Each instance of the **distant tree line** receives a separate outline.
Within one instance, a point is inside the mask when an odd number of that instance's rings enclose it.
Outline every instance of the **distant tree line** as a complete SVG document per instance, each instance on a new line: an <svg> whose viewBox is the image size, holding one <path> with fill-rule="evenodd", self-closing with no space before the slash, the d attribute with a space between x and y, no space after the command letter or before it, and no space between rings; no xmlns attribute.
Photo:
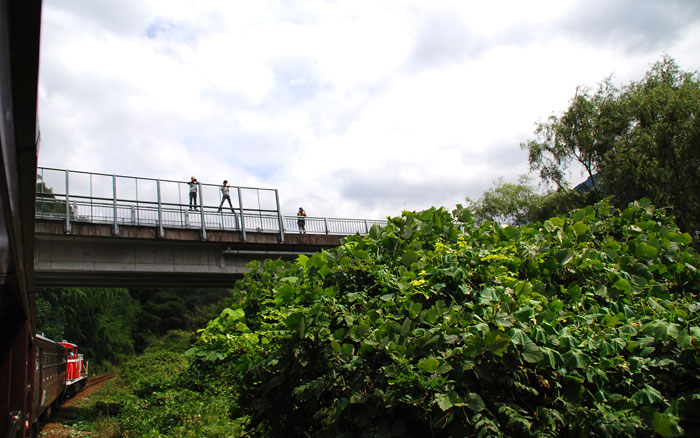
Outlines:
<svg viewBox="0 0 700 438"><path fill-rule="evenodd" d="M223 289L109 289L47 288L37 290L37 328L50 338L57 340L66 340L78 344L81 350L93 364L101 364L107 367L118 364L130 357L141 352L151 343L173 329L192 331L204 326L224 308L229 292Z"/></svg>

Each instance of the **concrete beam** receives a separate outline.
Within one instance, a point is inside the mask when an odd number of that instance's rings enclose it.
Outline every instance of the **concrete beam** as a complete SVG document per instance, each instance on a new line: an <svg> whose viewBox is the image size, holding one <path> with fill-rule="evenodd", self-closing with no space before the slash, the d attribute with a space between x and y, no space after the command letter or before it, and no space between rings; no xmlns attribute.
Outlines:
<svg viewBox="0 0 700 438"><path fill-rule="evenodd" d="M284 243L280 243L276 234L248 232L246 242L241 242L239 232L208 230L206 242L201 239L198 230L166 229L165 237L159 238L155 229L148 227L134 227L120 226L119 236L112 235L110 224L73 224L71 234L64 234L62 221L36 221L35 229L34 268L36 286L44 287L232 287L234 282L246 272L246 265L253 260L275 259L294 260L301 254L310 255L323 249L337 246L340 242L340 236L324 235L287 235Z"/></svg>

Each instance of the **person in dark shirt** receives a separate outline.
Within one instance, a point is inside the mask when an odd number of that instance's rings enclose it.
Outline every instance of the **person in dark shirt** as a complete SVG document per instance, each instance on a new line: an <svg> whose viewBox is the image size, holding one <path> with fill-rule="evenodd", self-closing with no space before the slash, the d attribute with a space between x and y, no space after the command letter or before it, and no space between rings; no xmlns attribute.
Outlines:
<svg viewBox="0 0 700 438"><path fill-rule="evenodd" d="M297 214L298 218L298 226L300 233L304 234L306 232L305 227L305 221L306 213L302 207L300 207Z"/></svg>

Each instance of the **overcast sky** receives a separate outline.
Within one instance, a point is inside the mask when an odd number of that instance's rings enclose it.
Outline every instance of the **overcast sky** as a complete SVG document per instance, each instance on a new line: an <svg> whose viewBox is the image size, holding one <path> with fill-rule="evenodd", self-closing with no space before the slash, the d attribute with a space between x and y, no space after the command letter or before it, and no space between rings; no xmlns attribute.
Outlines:
<svg viewBox="0 0 700 438"><path fill-rule="evenodd" d="M278 188L284 214L293 214L302 205L310 216L381 218L433 206L453 207L467 196L476 199L500 177L512 183L528 171L527 156L519 144L533 138L534 124L566 109L578 85L594 86L609 75L619 84L641 79L650 66L667 53L686 70L700 69L700 1L692 0L469 1L465 0L245 0L44 0L40 76L39 111L41 135L39 166L180 180L196 175L200 181L216 184L227 178L232 185ZM586 178L576 173L570 176L574 184Z"/></svg>

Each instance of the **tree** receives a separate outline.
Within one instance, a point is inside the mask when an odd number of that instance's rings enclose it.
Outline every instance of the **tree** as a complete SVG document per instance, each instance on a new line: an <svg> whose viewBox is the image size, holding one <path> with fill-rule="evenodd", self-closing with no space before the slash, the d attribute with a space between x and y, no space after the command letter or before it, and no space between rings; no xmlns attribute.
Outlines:
<svg viewBox="0 0 700 438"><path fill-rule="evenodd" d="M477 201L473 201L467 197L468 207L473 211L475 219L479 222L486 220L494 222L512 224L521 224L529 222L531 219L529 215L533 205L536 203L539 196L529 184L526 176L521 176L518 184L508 183L504 182L502 178L495 182L489 190L485 191Z"/></svg>
<svg viewBox="0 0 700 438"><path fill-rule="evenodd" d="M683 72L671 58L664 58L647 73L644 81L630 85L625 96L630 109L630 129L623 141L618 142L603 157L602 183L614 189L614 193L621 203L648 196L656 205L673 207L680 226L687 231L700 230L700 77L697 72Z"/></svg>
<svg viewBox="0 0 700 438"><path fill-rule="evenodd" d="M594 94L584 87L579 87L568 109L560 116L553 116L545 123L539 124L535 131L536 138L520 145L529 152L530 169L538 172L543 181L563 188L565 171L574 163L580 165L591 178L597 174L601 183L593 188L603 196L613 195L615 203L620 206L647 196L656 205L673 207L680 227L686 231L700 230L700 77L697 72L683 72L672 58L665 56L652 67L643 80L618 88L612 84L610 78L603 81Z"/></svg>
<svg viewBox="0 0 700 438"><path fill-rule="evenodd" d="M619 91L608 78L600 84L597 91L593 95L587 87L578 87L569 109L559 117L552 114L546 123L539 123L535 131L537 138L520 146L528 149L531 170L538 171L543 181L556 185L558 189L565 189L565 174L572 162L581 166L591 180L595 180L594 175L599 171L601 159L626 130L626 105L619 105L617 99Z"/></svg>
<svg viewBox="0 0 700 438"><path fill-rule="evenodd" d="M53 192L52 188L47 186L43 180L41 175L37 175L35 208L37 213L41 215L56 216L65 216L66 212L66 204L65 200L59 200ZM69 214L73 215L73 208L69 206Z"/></svg>
<svg viewBox="0 0 700 438"><path fill-rule="evenodd" d="M527 176L521 176L517 184L507 183L500 179L476 201L467 198L467 207L473 212L475 220L479 222L486 220L503 224L524 224L536 221L544 221L554 216L565 214L573 210L598 201L596 193L582 193L576 190L571 190L563 183L561 188L544 193L537 193L536 187L531 186Z"/></svg>
<svg viewBox="0 0 700 438"><path fill-rule="evenodd" d="M133 333L141 305L130 296L127 289L37 289L37 328L45 333L48 337L59 340L65 339L77 344L89 360L101 363L106 361L117 363L134 353Z"/></svg>

